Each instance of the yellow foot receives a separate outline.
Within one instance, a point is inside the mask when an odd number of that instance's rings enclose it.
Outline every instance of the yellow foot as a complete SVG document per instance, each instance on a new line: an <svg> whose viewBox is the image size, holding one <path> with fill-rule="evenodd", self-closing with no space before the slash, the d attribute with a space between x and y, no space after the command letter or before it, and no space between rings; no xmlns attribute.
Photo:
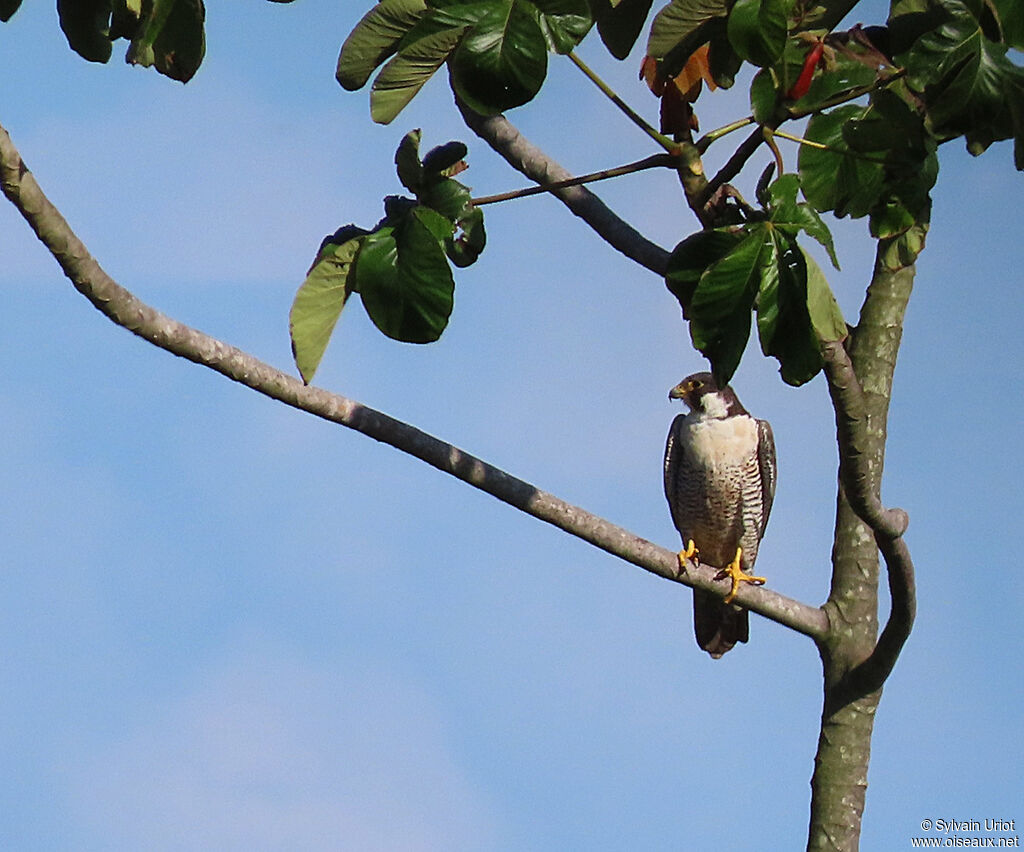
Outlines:
<svg viewBox="0 0 1024 852"><path fill-rule="evenodd" d="M745 582L757 585L762 585L766 582L766 578L754 576L746 573L740 567L741 563L742 549L738 547L733 561L726 567L720 570L714 579L719 580L727 577L731 578L731 588L729 593L724 599L724 603L731 603L735 597L741 583Z"/></svg>
<svg viewBox="0 0 1024 852"><path fill-rule="evenodd" d="M681 573L685 573L687 566L687 562L691 559L699 563L698 554L698 550L691 538L687 543L686 548L678 553L678 559L679 569Z"/></svg>

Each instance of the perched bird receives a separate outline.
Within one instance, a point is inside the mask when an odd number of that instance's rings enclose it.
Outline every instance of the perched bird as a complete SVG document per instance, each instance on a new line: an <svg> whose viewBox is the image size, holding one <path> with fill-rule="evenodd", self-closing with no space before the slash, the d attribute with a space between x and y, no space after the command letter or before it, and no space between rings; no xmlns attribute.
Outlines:
<svg viewBox="0 0 1024 852"><path fill-rule="evenodd" d="M698 555L701 562L721 569L717 579L731 577L732 587L725 599L694 588L694 619L697 644L716 659L749 636L748 611L731 603L742 581L761 585L765 579L751 575L772 505L776 482L776 457L772 430L769 422L752 418L729 386L719 387L711 373L701 372L687 377L669 392L669 399L682 399L691 411L676 416L669 431L664 462L664 487L673 520L686 548L678 554L681 568L685 570L686 560Z"/></svg>

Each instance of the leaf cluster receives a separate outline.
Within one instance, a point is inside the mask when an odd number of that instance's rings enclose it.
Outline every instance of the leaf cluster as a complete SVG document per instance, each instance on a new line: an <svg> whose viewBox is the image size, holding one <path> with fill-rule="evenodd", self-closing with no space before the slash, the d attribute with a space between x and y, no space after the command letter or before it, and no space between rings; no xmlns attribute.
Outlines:
<svg viewBox="0 0 1024 852"><path fill-rule="evenodd" d="M783 380L796 386L810 380L821 368L820 342L844 339L847 326L818 265L796 242L801 231L821 243L838 269L831 234L811 205L797 201L798 177L787 173L767 186L773 166L763 175L758 195L762 206L745 224L702 230L683 240L671 254L666 273L666 284L681 304L694 346L709 359L718 378L726 383L737 368L751 332L752 312L756 314L758 335L764 354L779 359Z"/></svg>
<svg viewBox="0 0 1024 852"><path fill-rule="evenodd" d="M588 0L381 0L360 20L342 46L335 75L340 84L348 90L360 89L380 66L371 88L371 117L379 123L391 122L442 65L448 63L453 90L470 107L481 114L493 114L524 104L538 93L546 77L548 52L567 53L589 32L592 22Z"/></svg>
<svg viewBox="0 0 1024 852"><path fill-rule="evenodd" d="M385 216L369 231L349 224L324 240L314 262L297 293L289 316L293 354L304 381L311 382L344 306L353 293L358 293L370 319L387 336L403 342L424 343L438 339L448 322L454 304L454 281L450 264L462 267L472 264L486 245L482 211L471 204L469 189L451 176L465 169L466 146L460 142L449 142L419 157L420 130L405 135L394 156L399 179L414 197L390 196L385 199Z"/></svg>

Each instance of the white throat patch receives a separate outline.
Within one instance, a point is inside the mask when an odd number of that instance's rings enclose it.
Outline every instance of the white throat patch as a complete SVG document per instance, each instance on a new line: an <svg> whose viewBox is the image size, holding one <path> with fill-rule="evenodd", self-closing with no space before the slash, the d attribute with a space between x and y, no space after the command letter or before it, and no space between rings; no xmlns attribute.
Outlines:
<svg viewBox="0 0 1024 852"><path fill-rule="evenodd" d="M702 411L710 418L721 419L728 416L728 410L726 402L718 392L704 394L701 398Z"/></svg>

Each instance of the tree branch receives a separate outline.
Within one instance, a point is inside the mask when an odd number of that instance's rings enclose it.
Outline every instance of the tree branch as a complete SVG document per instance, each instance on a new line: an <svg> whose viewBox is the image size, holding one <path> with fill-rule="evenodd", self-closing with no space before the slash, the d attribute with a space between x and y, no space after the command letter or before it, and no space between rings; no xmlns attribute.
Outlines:
<svg viewBox="0 0 1024 852"><path fill-rule="evenodd" d="M5 196L13 203L77 289L110 320L160 348L211 369L266 396L381 441L471 485L520 510L661 577L725 596L730 583L713 579L718 570L710 566L690 565L680 574L676 554L639 537L625 529L558 498L412 426L345 397L308 385L243 351L166 316L138 299L107 275L38 186L4 128L0 127L0 185ZM823 610L795 601L766 588L745 585L736 596L737 602L767 618L820 641L828 633L829 621Z"/></svg>
<svg viewBox="0 0 1024 852"><path fill-rule="evenodd" d="M888 509L883 507L874 485L874 478L866 463L868 454L864 446L866 439L866 409L863 391L843 341L836 341L823 344L824 369L835 413L840 462L840 476L846 497L857 515L871 528L875 535L892 540L903 535L909 523L908 514L900 508Z"/></svg>
<svg viewBox="0 0 1024 852"><path fill-rule="evenodd" d="M572 186L562 189L551 190L553 194L616 250L658 275L664 275L669 253L649 240L608 208L595 194L580 186ZM515 169L538 184L549 185L574 179L572 174L525 138L503 115L481 116L457 99L457 104L467 126L489 145Z"/></svg>

